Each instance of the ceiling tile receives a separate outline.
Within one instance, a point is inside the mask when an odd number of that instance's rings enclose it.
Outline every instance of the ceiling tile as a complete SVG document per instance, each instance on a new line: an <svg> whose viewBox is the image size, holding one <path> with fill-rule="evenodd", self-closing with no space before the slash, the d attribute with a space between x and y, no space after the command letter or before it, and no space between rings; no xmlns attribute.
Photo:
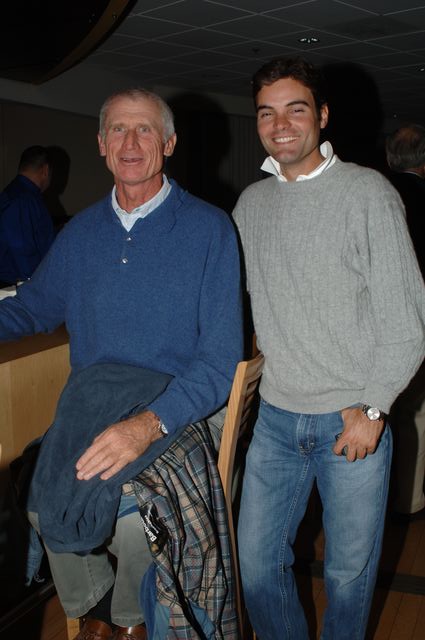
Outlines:
<svg viewBox="0 0 425 640"><path fill-rule="evenodd" d="M294 4L294 0L266 0L268 1L260 0L228 0L223 2L218 2L219 4L236 8L241 8L242 6L245 10L257 13L262 13L286 6ZM311 0L304 0L304 2L308 2ZM210 0L211 2L214 0Z"/></svg>
<svg viewBox="0 0 425 640"><path fill-rule="evenodd" d="M381 67L385 69L392 68L405 67L409 65L414 65L419 66L423 61L420 56L415 56L417 55L401 52L400 52L383 55L364 58L364 62L375 67Z"/></svg>
<svg viewBox="0 0 425 640"><path fill-rule="evenodd" d="M230 63L237 60L238 58L227 54L221 53L214 51L201 51L197 50L199 51L190 54L186 54L179 57L179 61L183 61L205 67L220 66Z"/></svg>
<svg viewBox="0 0 425 640"><path fill-rule="evenodd" d="M383 15L419 7L424 6L420 0L348 0L348 2L344 2L343 0L339 0L344 4L348 4L360 8Z"/></svg>
<svg viewBox="0 0 425 640"><path fill-rule="evenodd" d="M291 51L290 46L286 46L282 43L271 42L256 40L246 40L246 41L229 46L221 47L217 50L221 52L250 59L251 58L255 59L261 56L261 58L267 57L271 58L280 55L288 55Z"/></svg>
<svg viewBox="0 0 425 640"><path fill-rule="evenodd" d="M143 16L130 16L121 25L118 32L122 34L140 36L144 38L154 38L184 31L190 29L190 25L184 25Z"/></svg>
<svg viewBox="0 0 425 640"><path fill-rule="evenodd" d="M147 11L161 7L175 4L179 4L182 0L138 0L133 8L131 13L134 14L143 13Z"/></svg>
<svg viewBox="0 0 425 640"><path fill-rule="evenodd" d="M329 49L329 53L336 59L350 60L354 61L359 60L376 55L381 55L386 52L391 53L392 50L372 44L364 42L353 42L349 44L335 46Z"/></svg>
<svg viewBox="0 0 425 640"><path fill-rule="evenodd" d="M410 51L419 50L425 48L425 31L418 31L418 32L388 37L371 41L372 43L395 49L402 51Z"/></svg>
<svg viewBox="0 0 425 640"><path fill-rule="evenodd" d="M108 67L114 70L118 69L122 69L134 67L135 65L140 64L141 60L139 56L131 56L118 53L100 53L96 55L89 58L92 64L99 65L103 67ZM144 58L145 62L149 60L149 58Z"/></svg>
<svg viewBox="0 0 425 640"><path fill-rule="evenodd" d="M159 75L171 75L175 77L175 74L181 74L193 71L194 69L193 65L192 65L178 61L167 60L165 61L148 60L150 61L144 61L143 64L138 64L137 68L141 70L145 69L150 72Z"/></svg>
<svg viewBox="0 0 425 640"><path fill-rule="evenodd" d="M400 12L394 15L394 17L404 24L405 24L409 31L415 31L419 29L425 29L425 7L423 3L422 6L423 7L412 10Z"/></svg>
<svg viewBox="0 0 425 640"><path fill-rule="evenodd" d="M286 21L291 21L306 26L313 26L321 28L326 27L328 28L341 23L358 20L370 17L373 15L368 11L352 6L347 3L340 3L335 0L312 0L311 2L301 3L294 2L289 6L271 12L268 15L276 17Z"/></svg>
<svg viewBox="0 0 425 640"><path fill-rule="evenodd" d="M279 42L298 50L307 52L308 51L334 46L340 44L347 44L351 42L351 39L316 29L303 29L283 36L270 38L269 41ZM318 39L318 42L300 42L300 38L308 38L313 37Z"/></svg>
<svg viewBox="0 0 425 640"><path fill-rule="evenodd" d="M205 0L182 0L181 2L150 11L148 16L201 27L207 26L227 20L238 18L249 15L245 10L232 8L209 2Z"/></svg>
<svg viewBox="0 0 425 640"><path fill-rule="evenodd" d="M143 55L149 57L158 59L171 58L194 51L193 47L186 47L182 45L177 45L165 43L163 41L153 40L148 41L142 41L120 50L120 52L130 55Z"/></svg>
<svg viewBox="0 0 425 640"><path fill-rule="evenodd" d="M230 45L236 42L244 42L243 38L238 37L233 34L226 34L215 31L211 31L208 29L194 29L181 33L175 34L161 38L162 41L169 42L202 48L216 48L227 45Z"/></svg>
<svg viewBox="0 0 425 640"><path fill-rule="evenodd" d="M262 39L289 33L300 31L301 29L297 24L288 24L268 16L259 15L226 22L211 27L211 30L215 30L227 33L232 33L246 37L251 37L255 34L256 38Z"/></svg>

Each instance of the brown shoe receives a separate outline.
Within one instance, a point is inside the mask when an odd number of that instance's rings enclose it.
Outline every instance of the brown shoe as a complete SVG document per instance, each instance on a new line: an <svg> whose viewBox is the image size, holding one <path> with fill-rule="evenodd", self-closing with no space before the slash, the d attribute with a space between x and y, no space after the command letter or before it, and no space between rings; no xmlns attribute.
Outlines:
<svg viewBox="0 0 425 640"><path fill-rule="evenodd" d="M125 627L117 626L112 636L112 640L147 640L146 628L141 624L133 626Z"/></svg>
<svg viewBox="0 0 425 640"><path fill-rule="evenodd" d="M96 619L87 618L84 623L78 634L74 640L111 640L112 634L112 630L110 626L104 622Z"/></svg>

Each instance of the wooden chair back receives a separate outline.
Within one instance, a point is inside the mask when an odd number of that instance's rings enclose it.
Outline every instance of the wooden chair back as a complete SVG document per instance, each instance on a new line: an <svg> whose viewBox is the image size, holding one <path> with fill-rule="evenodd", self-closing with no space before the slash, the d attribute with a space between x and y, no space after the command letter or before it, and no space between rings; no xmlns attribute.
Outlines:
<svg viewBox="0 0 425 640"><path fill-rule="evenodd" d="M251 360L239 362L236 370L226 411L222 437L219 451L218 468L222 483L228 516L229 532L233 558L237 613L239 620L239 626L241 638L243 637L244 615L242 604L236 537L233 514L233 475L235 456L238 440L245 431L249 420L257 388L264 366L264 355L259 351Z"/></svg>

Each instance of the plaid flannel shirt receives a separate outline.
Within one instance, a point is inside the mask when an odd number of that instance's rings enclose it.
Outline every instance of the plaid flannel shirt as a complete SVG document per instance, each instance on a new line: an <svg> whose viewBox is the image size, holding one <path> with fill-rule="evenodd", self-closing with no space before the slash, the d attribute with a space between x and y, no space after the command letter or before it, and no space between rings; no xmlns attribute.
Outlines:
<svg viewBox="0 0 425 640"><path fill-rule="evenodd" d="M167 639L192 640L200 637L190 617L190 603L194 603L206 611L215 628L215 639L238 638L231 556L226 509L222 487L216 463L216 455L207 426L203 422L188 426L180 438L151 465L137 476L133 483L156 568L157 601L170 608L170 620ZM153 515L156 522L149 522Z"/></svg>

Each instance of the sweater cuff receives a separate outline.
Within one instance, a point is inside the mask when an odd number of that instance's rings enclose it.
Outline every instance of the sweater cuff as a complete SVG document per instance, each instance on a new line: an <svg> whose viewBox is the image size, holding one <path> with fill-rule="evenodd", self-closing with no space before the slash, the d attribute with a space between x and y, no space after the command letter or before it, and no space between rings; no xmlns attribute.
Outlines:
<svg viewBox="0 0 425 640"><path fill-rule="evenodd" d="M390 389L376 383L370 383L364 390L362 394L362 403L378 408L385 413L388 414L392 405L397 397L397 393L392 389Z"/></svg>
<svg viewBox="0 0 425 640"><path fill-rule="evenodd" d="M146 406L146 410L152 411L159 419L164 425L168 433L171 434L175 432L178 427L183 426L176 422L176 417L175 412L171 412L168 407L168 403L165 403L163 399L161 401L161 396L154 400L150 405Z"/></svg>

